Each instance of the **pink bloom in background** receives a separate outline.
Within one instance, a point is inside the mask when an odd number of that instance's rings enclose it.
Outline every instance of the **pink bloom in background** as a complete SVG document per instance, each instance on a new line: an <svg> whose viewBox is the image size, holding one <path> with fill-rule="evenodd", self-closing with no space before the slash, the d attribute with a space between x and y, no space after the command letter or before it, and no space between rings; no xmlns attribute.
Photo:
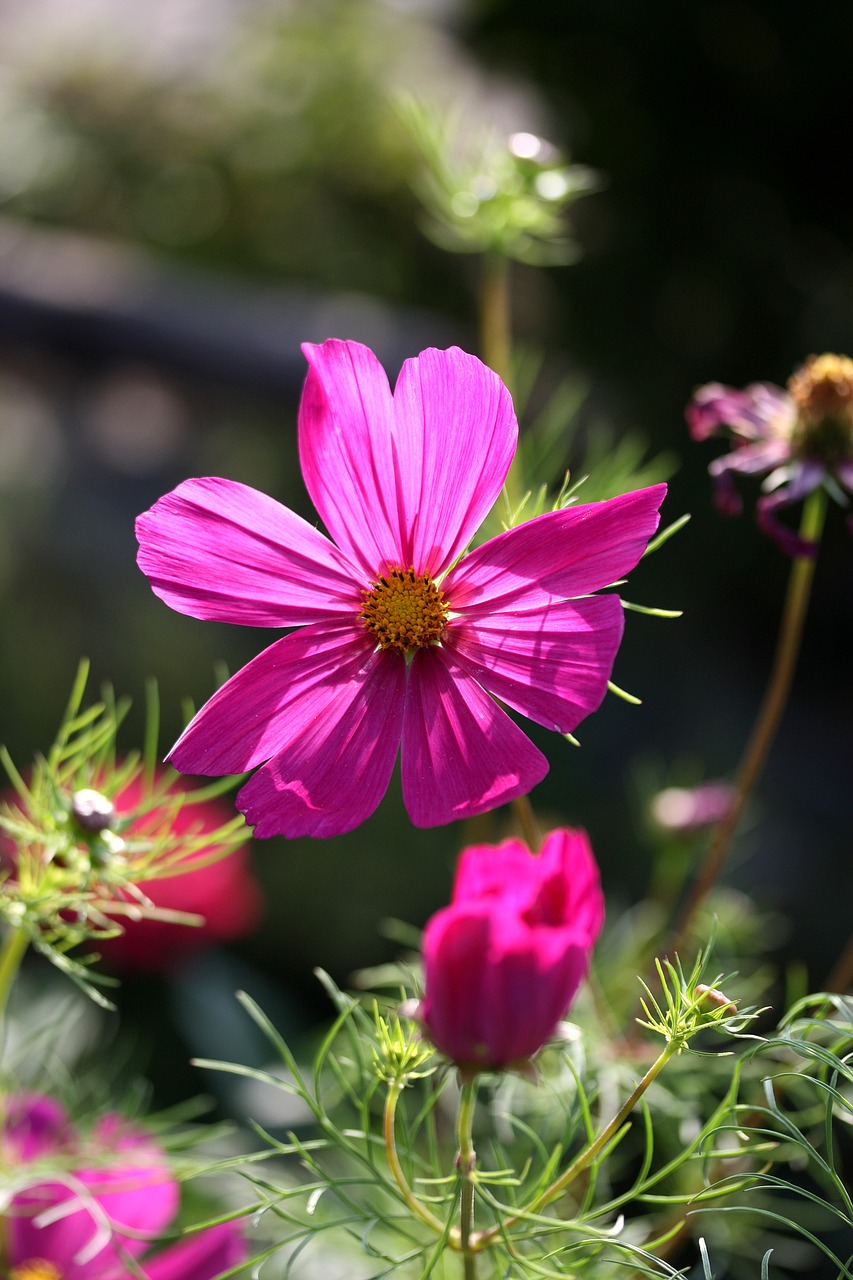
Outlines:
<svg viewBox="0 0 853 1280"><path fill-rule="evenodd" d="M461 852L451 903L428 921L422 941L425 993L416 1015L428 1037L440 1051L466 1071L502 1069L525 1062L552 1037L587 972L592 950L604 920L604 902L597 868L585 832L561 829L550 832L539 855L534 855L518 840L510 839L497 846L472 846Z"/></svg>
<svg viewBox="0 0 853 1280"><path fill-rule="evenodd" d="M231 1222L208 1228L150 1257L142 1256L172 1222L179 1206L179 1188L157 1143L113 1114L101 1118L88 1139L75 1131L59 1103L39 1095L12 1095L4 1101L4 1118L0 1138L5 1159L21 1189L13 1195L4 1213L4 1252L11 1274L29 1280L121 1280L137 1272L150 1280L210 1280L247 1259L247 1248L240 1227ZM27 1166L36 1161L54 1165L49 1174L33 1167L31 1180Z"/></svg>
<svg viewBox="0 0 853 1280"><path fill-rule="evenodd" d="M258 769L238 795L238 805L259 836L332 836L355 828L374 811L386 790L401 743L403 797L413 823L424 828L482 812L529 791L548 772L545 758L494 699L547 727L566 733L601 704L623 630L622 608L617 595L591 596L635 566L656 527L665 485L539 516L462 555L499 494L516 448L517 425L509 394L495 373L459 349L428 350L403 365L394 393L372 351L353 341L304 346L309 368L299 413L299 449L305 484L332 539L271 498L234 481L211 478L187 480L138 518L139 563L156 593L172 608L197 618L298 630L275 642L227 682L196 715L169 755L181 772L215 775Z"/></svg>
<svg viewBox="0 0 853 1280"><path fill-rule="evenodd" d="M740 391L714 382L698 388L685 413L694 440L704 440L729 428L735 447L733 452L714 460L708 469L714 481L717 506L725 514L739 514L742 504L733 482L733 473L764 475L763 494L757 505L758 524L790 556L813 556L815 545L801 538L777 519L779 509L797 502L822 484L839 501L845 502L843 491L853 492L853 360L842 356L827 354L811 357L789 380L787 389L764 383L753 384Z"/></svg>
<svg viewBox="0 0 853 1280"><path fill-rule="evenodd" d="M216 942L233 940L252 931L263 913L260 887L251 872L249 846L244 844L212 862L204 862L213 848L199 848L185 856L184 865L203 863L196 869L144 881L139 888L155 907L201 915L205 922L200 926L189 926L146 916L140 918L118 917L124 932L116 937L97 940L97 951L115 968L164 972L170 970L183 959ZM182 836L218 832L234 814L229 803L215 799L184 805L169 820L170 833L179 844ZM136 810L143 797L141 780L137 777L114 798L115 809L119 818ZM158 826L158 815L156 809L142 820L141 827ZM136 833L132 822L124 836L144 835L144 828ZM171 790L189 789L179 780Z"/></svg>

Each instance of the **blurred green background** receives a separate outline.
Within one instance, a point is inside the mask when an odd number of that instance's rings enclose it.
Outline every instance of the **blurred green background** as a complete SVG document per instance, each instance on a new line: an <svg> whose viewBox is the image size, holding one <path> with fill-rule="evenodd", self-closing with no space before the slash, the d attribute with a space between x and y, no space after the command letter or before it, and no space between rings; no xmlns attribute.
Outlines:
<svg viewBox="0 0 853 1280"><path fill-rule="evenodd" d="M668 519L692 511L689 528L633 575L628 598L685 611L677 623L631 615L613 679L644 700L639 709L612 698L579 732L581 750L533 729L553 768L532 799L543 816L589 828L615 917L643 891L650 860L642 788L732 771L769 665L788 565L746 516L726 522L713 512L706 468L717 447L689 443L682 410L696 383L783 381L809 352L853 348L853 263L849 199L851 6L831 0L807 22L796 3L553 0L91 0L0 0L0 736L20 764L51 741L80 655L93 659L92 695L103 680L135 698L126 744L140 731L145 677L161 683L164 751L182 726L182 699L198 703L274 635L181 618L156 600L135 565L134 516L187 475L220 474L257 486L310 517L295 450L295 415L304 369L298 343L337 335L373 345L394 380L402 360L428 345L477 346L477 260L443 252L421 232L418 152L392 103L403 90L455 115L458 133L533 131L603 176L602 190L577 204L572 225L582 255L574 266L512 269L517 341L543 354L538 399L568 375L580 401L575 446L606 452L626 434L673 459ZM311 969L321 963L339 979L394 953L380 923L391 916L419 925L447 896L454 856L465 839L503 834L502 817L468 830L414 831L406 821L396 780L374 818L352 835L324 843L269 841L254 849L268 912L255 936L175 977L170 994L174 1026L195 1051L241 1056L223 992L248 984L297 1026L310 1024L319 1007ZM730 878L789 920L780 958L803 960L818 987L849 931L853 549L838 510L832 511L794 694ZM145 1041L166 1007L157 982L130 981L124 996Z"/></svg>

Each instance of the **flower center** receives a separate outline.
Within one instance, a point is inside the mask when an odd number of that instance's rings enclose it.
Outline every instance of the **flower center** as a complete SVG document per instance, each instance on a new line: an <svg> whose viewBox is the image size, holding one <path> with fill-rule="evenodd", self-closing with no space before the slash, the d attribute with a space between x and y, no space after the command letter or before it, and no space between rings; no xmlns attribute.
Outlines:
<svg viewBox="0 0 853 1280"><path fill-rule="evenodd" d="M363 605L359 615L381 648L405 653L437 643L446 625L449 610L446 600L428 574L417 575L413 569L394 568L378 578L371 587L363 591Z"/></svg>
<svg viewBox="0 0 853 1280"><path fill-rule="evenodd" d="M9 1280L61 1280L61 1271L52 1263L40 1258L32 1258L22 1264L12 1267L9 1272Z"/></svg>
<svg viewBox="0 0 853 1280"><path fill-rule="evenodd" d="M830 353L811 357L788 381L788 390L799 412L792 439L793 450L800 456L816 460L830 466L853 459L853 359Z"/></svg>

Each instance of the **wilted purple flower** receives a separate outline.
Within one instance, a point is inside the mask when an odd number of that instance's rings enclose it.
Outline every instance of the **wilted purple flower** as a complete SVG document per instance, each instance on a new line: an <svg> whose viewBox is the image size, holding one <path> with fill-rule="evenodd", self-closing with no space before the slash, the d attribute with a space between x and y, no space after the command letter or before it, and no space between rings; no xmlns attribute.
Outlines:
<svg viewBox="0 0 853 1280"><path fill-rule="evenodd" d="M14 1280L120 1280L132 1274L151 1280L210 1280L247 1259L247 1249L239 1226L230 1222L210 1227L147 1258L144 1251L169 1227L178 1209L179 1188L157 1143L113 1114L103 1117L87 1139L75 1130L61 1105L45 1096L25 1094L5 1098L3 1123L0 1129L0 1153L13 1174L15 1190L4 1211L4 1259Z"/></svg>
<svg viewBox="0 0 853 1280"><path fill-rule="evenodd" d="M517 838L498 845L469 846L460 856L451 904L430 918L424 933L425 994L415 1015L432 1043L465 1072L508 1068L525 1063L554 1033L586 973L593 946L604 920L604 903L597 867L585 832L561 829L550 832L539 855L532 854Z"/></svg>
<svg viewBox="0 0 853 1280"><path fill-rule="evenodd" d="M403 797L413 823L425 828L481 813L528 792L547 773L547 760L498 703L552 729L569 733L604 697L623 628L623 609L616 594L595 595L636 566L656 528L664 484L598 502L547 512L465 553L469 543L500 494L516 448L517 424L509 393L495 373L460 349L426 351L404 364L393 392L375 355L360 343L334 341L304 347L309 367L299 413L299 449L305 484L332 539L271 498L242 484L215 478L189 479L138 518L139 564L156 594L175 610L198 618L295 630L272 644L217 691L186 729L168 757L181 772L214 775L257 770L236 799L258 836L333 836L355 828L373 812L384 794L400 750Z"/></svg>
<svg viewBox="0 0 853 1280"><path fill-rule="evenodd" d="M816 546L796 534L777 520L778 509L796 502L823 484L837 501L846 502L842 489L853 493L853 360L844 356L825 354L812 357L790 378L786 390L772 384L754 383L740 391L713 382L698 389L685 413L694 439L703 440L729 427L735 446L734 452L714 460L708 469L714 480L717 506L725 514L737 514L742 507L731 476L736 472L766 475L757 507L758 524L790 556L813 556Z"/></svg>

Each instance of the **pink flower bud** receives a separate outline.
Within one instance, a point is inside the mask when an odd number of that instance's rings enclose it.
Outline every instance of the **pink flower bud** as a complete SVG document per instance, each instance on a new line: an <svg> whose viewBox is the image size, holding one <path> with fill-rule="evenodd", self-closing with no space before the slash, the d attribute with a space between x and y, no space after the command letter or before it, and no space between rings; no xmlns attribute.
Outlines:
<svg viewBox="0 0 853 1280"><path fill-rule="evenodd" d="M452 903L431 918L424 932L425 993L417 1016L436 1047L466 1071L504 1069L525 1063L554 1034L587 971L590 955L604 918L604 902L597 868L585 832L562 829L549 834L538 857L515 838L496 846L472 846L463 851L458 865Z"/></svg>

